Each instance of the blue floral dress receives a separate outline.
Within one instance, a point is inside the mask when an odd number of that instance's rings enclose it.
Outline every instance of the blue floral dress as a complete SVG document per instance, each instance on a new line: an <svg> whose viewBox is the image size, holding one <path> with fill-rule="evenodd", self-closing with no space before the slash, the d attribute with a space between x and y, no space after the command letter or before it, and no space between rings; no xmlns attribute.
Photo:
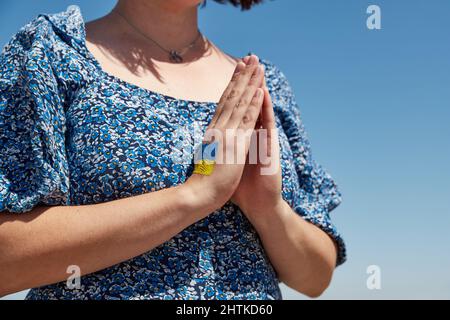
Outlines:
<svg viewBox="0 0 450 320"><path fill-rule="evenodd" d="M71 6L64 12L51 15L41 15L21 29L4 48L0 60L0 210L3 214L25 213L37 205L82 205L99 203L155 191L184 183L192 172L194 165L175 162L172 156L176 150L174 135L179 128L197 122L204 130L215 112L216 103L178 99L139 87L106 73L86 48L84 22L78 6ZM64 282L32 289L26 299L281 299L277 276L254 229L237 206L229 202L199 222L192 225L162 245L139 256L81 278L81 289L69 289ZM338 265L345 261L344 243L328 215L342 200L333 179L311 158L310 148L292 91L284 75L271 62L261 59L266 68L266 81L273 100L280 140L283 183L282 196L297 213L320 228L334 239L338 247Z"/></svg>

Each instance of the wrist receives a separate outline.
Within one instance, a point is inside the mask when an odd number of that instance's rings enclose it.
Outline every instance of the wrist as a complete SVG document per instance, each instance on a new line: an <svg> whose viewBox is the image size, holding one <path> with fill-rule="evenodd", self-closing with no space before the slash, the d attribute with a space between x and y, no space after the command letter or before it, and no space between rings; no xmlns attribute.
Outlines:
<svg viewBox="0 0 450 320"><path fill-rule="evenodd" d="M241 201L237 204L246 215L251 217L254 216L262 217L269 216L273 215L273 212L278 212L283 208L286 203L281 194L277 195L270 199L266 199L266 201L261 201L253 199L248 199L248 201Z"/></svg>
<svg viewBox="0 0 450 320"><path fill-rule="evenodd" d="M273 224L274 220L279 219L277 220L283 219L291 212L289 204L283 199L280 194L280 197L267 205L261 206L255 205L243 208L243 212L249 220L252 225L259 231L264 229L270 229L271 224Z"/></svg>
<svg viewBox="0 0 450 320"><path fill-rule="evenodd" d="M179 186L181 192L180 197L183 197L186 206L190 208L191 210L200 212L205 216L214 211L220 208L226 201L222 199L214 193L206 180L208 178L200 175L193 175L183 184Z"/></svg>

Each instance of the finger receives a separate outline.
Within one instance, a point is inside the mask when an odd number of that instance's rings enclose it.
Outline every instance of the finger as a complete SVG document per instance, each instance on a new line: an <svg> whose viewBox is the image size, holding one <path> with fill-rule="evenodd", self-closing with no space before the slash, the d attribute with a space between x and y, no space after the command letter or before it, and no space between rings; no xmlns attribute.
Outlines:
<svg viewBox="0 0 450 320"><path fill-rule="evenodd" d="M225 127L226 124L233 111L238 104L241 98L247 87L248 83L253 76L255 72L258 65L258 58L255 56L251 56L249 59L249 64L246 65L244 71L240 72L233 86L227 95L224 95L225 101L223 106L222 111L217 122L219 127Z"/></svg>
<svg viewBox="0 0 450 320"><path fill-rule="evenodd" d="M246 89L242 95L239 101L238 106L234 108L227 125L227 127L233 128L237 128L240 124L247 111L248 108L262 80L263 76L263 70L262 66L258 66L257 70L253 74L248 84Z"/></svg>
<svg viewBox="0 0 450 320"><path fill-rule="evenodd" d="M250 59L250 65L249 63L241 73L240 71L238 78L235 83L228 96L225 97L226 100L224 104L223 109L216 123L216 127L222 128L226 128L228 120L241 98L247 88L249 82L259 65L257 57L252 55Z"/></svg>
<svg viewBox="0 0 450 320"><path fill-rule="evenodd" d="M270 94L266 86L263 90L264 92L264 98L262 108L262 115L261 124L262 128L270 130L270 129L274 129L276 128L275 115L273 106Z"/></svg>
<svg viewBox="0 0 450 320"><path fill-rule="evenodd" d="M256 121L254 129L257 129L262 127L262 108L261 108ZM263 76L261 82L258 86L259 87L263 88L266 86L265 73L265 65L263 64L259 64L262 66L263 70ZM249 62L248 59L249 58L248 56L243 59L243 62L247 64ZM251 163L256 163L257 159L256 158L252 160L253 162ZM257 141L258 139L257 135L251 140L255 139ZM243 122L248 121L248 117L245 118L247 119ZM247 154L247 162L248 160L249 154ZM241 128L243 125L245 124L241 124Z"/></svg>
<svg viewBox="0 0 450 320"><path fill-rule="evenodd" d="M239 125L239 129L243 129L245 130L254 128L263 103L264 96L264 92L261 88L257 88L253 97L248 107L244 116L243 116L241 121Z"/></svg>
<svg viewBox="0 0 450 320"><path fill-rule="evenodd" d="M262 130L265 130L266 140L266 153L267 157L271 157L273 154L277 154L278 150L279 150L278 135L276 128L275 112L274 111L273 105L270 94L266 86L263 90L264 90L264 98L262 106Z"/></svg>
<svg viewBox="0 0 450 320"><path fill-rule="evenodd" d="M263 116L262 113L262 109L258 117L258 119L255 125L255 129L258 129L262 127L262 121ZM261 88L263 89L267 88L266 84L265 67L266 66L262 65L263 67L264 76L262 80Z"/></svg>
<svg viewBox="0 0 450 320"><path fill-rule="evenodd" d="M243 58L242 61L246 64L250 63L249 62L249 60L250 56L247 56ZM261 85L260 85L262 88L266 86L265 76L264 79L262 81ZM263 68L264 73L265 75L265 65L263 64L261 64Z"/></svg>
<svg viewBox="0 0 450 320"><path fill-rule="evenodd" d="M236 143L235 152L238 158L239 163L245 163L247 160L247 158L251 142L257 136L253 135L257 132L253 129L262 105L264 96L262 88L257 88L253 97L245 114L242 118L241 122L235 132L236 137L235 138Z"/></svg>
<svg viewBox="0 0 450 320"><path fill-rule="evenodd" d="M231 79L223 93L217 105L215 114L214 115L208 127L209 128L213 128L215 125L223 109L223 105L225 104L226 98L230 93L236 82L240 73L244 70L246 65L241 61L239 61L236 66Z"/></svg>

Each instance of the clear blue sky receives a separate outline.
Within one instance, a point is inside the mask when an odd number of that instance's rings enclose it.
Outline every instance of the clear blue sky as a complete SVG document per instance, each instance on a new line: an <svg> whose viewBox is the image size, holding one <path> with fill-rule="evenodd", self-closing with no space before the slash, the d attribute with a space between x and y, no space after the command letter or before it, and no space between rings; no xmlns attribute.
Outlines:
<svg viewBox="0 0 450 320"><path fill-rule="evenodd" d="M241 56L250 51L277 64L287 76L294 89L312 145L315 158L328 169L339 184L344 195L344 203L332 214L348 245L348 262L337 270L333 283L323 298L450 298L450 27L449 22L450 0L379 0L375 1L355 0L274 0L244 13L230 6L221 6L210 1L200 12L200 28L209 38L228 53ZM98 17L110 10L116 1L58 0L17 0L0 2L0 46L4 45L17 29L41 12L55 12L63 10L70 4L79 4L86 21ZM366 9L371 4L380 5L382 12L382 30L371 31L366 28ZM381 267L381 290L367 290L366 285L366 267L374 264ZM301 296L285 290L285 298L300 298Z"/></svg>

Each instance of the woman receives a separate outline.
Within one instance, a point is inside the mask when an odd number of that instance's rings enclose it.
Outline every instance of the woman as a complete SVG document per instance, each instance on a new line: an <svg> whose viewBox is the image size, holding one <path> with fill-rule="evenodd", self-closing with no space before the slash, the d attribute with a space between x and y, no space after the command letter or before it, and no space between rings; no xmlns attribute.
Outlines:
<svg viewBox="0 0 450 320"><path fill-rule="evenodd" d="M329 284L334 268L345 260L345 246L329 217L329 212L340 203L340 195L331 177L313 161L292 92L284 75L271 63L252 55L239 59L227 55L199 33L197 25L198 0L120 0L110 14L85 25L79 9L73 5L58 15L41 15L19 31L5 48L1 57L0 110L0 212L0 295L33 287L26 299L281 299L279 281L311 297L319 296ZM177 131L195 124L200 126L207 143L216 142L215 134L226 136L216 147L216 157L230 151L245 160L255 136L247 137L243 148L233 148L233 140L239 137L239 129L266 131L269 136L257 147L262 149L276 140L276 148L268 149L270 164L276 164L274 174L260 174L269 163L245 161L237 163L194 163L192 153L188 163L175 161ZM67 286L68 270L78 270L82 276L79 286ZM247 9L259 0L231 1Z"/></svg>

